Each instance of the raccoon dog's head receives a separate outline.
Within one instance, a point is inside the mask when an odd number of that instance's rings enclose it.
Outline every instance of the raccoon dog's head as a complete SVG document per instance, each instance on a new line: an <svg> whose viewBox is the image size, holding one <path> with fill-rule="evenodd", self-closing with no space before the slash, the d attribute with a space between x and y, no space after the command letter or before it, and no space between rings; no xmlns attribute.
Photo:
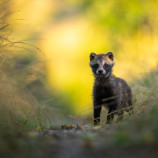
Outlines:
<svg viewBox="0 0 158 158"><path fill-rule="evenodd" d="M89 63L91 68L92 68L93 73L95 77L101 77L108 78L110 75L112 71L112 68L114 64L113 57L114 59L113 54L112 52L108 52L107 54L98 54L98 55L94 53L91 53L90 56L90 63Z"/></svg>

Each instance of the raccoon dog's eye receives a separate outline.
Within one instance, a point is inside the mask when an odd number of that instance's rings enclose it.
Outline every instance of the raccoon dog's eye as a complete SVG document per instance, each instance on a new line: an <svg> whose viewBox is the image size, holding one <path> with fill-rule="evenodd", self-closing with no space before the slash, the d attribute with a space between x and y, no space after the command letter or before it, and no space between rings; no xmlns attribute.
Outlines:
<svg viewBox="0 0 158 158"><path fill-rule="evenodd" d="M92 66L96 67L95 68L99 67L99 64L96 64Z"/></svg>
<svg viewBox="0 0 158 158"><path fill-rule="evenodd" d="M109 65L108 64L104 64L104 66L106 69Z"/></svg>

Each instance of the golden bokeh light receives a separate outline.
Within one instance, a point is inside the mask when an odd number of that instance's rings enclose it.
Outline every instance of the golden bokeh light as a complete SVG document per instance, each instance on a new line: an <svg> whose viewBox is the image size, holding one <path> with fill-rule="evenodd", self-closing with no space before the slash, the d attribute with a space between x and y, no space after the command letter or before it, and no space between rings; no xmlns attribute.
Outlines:
<svg viewBox="0 0 158 158"><path fill-rule="evenodd" d="M105 9L101 2L97 1L88 9L83 14L82 12L84 1L76 2L69 0L62 3L56 0L50 0L42 1L44 0L26 1L22 0L17 2L13 8L13 10L18 10L11 16L15 19L25 19L21 21L15 21L13 27L14 31L13 35L15 39L20 39L25 40L32 39L35 37L40 40L37 46L41 48L45 55L47 69L46 71L48 84L59 92L65 95L70 96L72 107L76 113L80 114L85 109L91 109L86 111L85 113L89 113L92 109L92 97L93 77L89 64L89 56L90 52L103 53L110 51L114 52L116 64L114 68L114 75L124 78L130 83L134 81L134 79L138 78L152 70L157 66L158 52L158 48L157 44L158 40L157 36L153 32L151 36L151 31L148 27L149 24L144 22L140 23L140 27L134 29L130 25L138 24L137 23L135 14L139 14L143 18L141 13L139 11L139 7L144 5L144 10L147 4L137 4L136 2L132 4L131 12L128 13L129 26L125 25L126 21L117 21L117 14L122 12L118 9L115 14L109 9L115 7L115 1L108 1ZM73 8L80 6L81 4L81 12L80 14ZM127 27L132 28L136 33L130 34ZM125 13L127 10L122 5L122 9ZM99 8L102 8L97 12L95 10ZM108 16L104 20L104 14ZM150 15L147 11L146 13L150 18ZM136 4L137 9L133 8ZM120 32L126 29L126 31L121 33ZM154 28L158 25L155 23ZM117 23L119 27L116 27ZM92 9L95 13L91 11Z"/></svg>

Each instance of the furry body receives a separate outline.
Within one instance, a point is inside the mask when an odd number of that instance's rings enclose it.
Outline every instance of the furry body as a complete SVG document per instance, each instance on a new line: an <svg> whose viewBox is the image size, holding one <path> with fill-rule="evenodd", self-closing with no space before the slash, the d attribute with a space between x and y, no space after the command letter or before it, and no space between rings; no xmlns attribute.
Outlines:
<svg viewBox="0 0 158 158"><path fill-rule="evenodd" d="M112 68L114 64L113 58L113 54L110 52L106 54L100 54L96 55L95 53L91 53L90 58L90 65L92 69L95 79L93 90L93 95L94 115L94 123L95 125L100 123L100 115L102 107L103 106L107 108L108 110L107 123L111 123L116 113L118 116L118 120L120 120L123 118L123 114L125 110L129 112L129 115L132 108L132 93L130 88L127 83L123 79L115 77L112 73Z"/></svg>

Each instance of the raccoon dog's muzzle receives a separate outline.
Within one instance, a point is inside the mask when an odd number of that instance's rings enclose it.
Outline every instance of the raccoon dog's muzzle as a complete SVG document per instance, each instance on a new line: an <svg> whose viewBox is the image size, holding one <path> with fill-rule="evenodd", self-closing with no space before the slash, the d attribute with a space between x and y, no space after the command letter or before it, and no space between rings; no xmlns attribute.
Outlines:
<svg viewBox="0 0 158 158"><path fill-rule="evenodd" d="M98 69L96 72L97 75L105 75L106 73L107 72L103 69Z"/></svg>

